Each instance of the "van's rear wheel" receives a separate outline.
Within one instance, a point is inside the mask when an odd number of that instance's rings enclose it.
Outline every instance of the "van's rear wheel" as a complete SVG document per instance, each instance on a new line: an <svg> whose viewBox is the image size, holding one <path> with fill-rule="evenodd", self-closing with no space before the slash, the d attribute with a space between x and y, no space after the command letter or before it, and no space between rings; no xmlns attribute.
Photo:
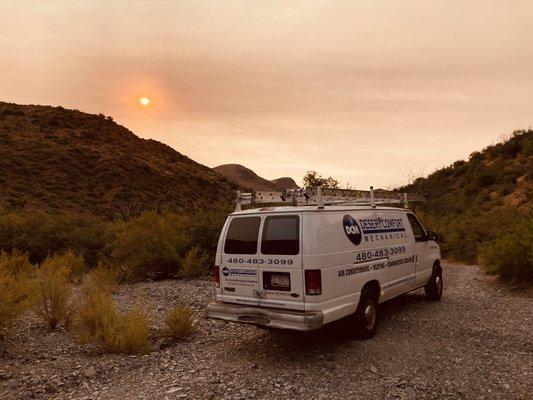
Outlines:
<svg viewBox="0 0 533 400"><path fill-rule="evenodd" d="M440 268L436 268L433 273L428 283L424 287L425 292L426 296L429 300L436 301L440 300L442 296L443 290L443 283L442 272Z"/></svg>
<svg viewBox="0 0 533 400"><path fill-rule="evenodd" d="M377 329L378 321L378 295L372 290L365 287L362 291L358 306L355 313L352 317L353 327L357 336L363 339L368 339L374 336Z"/></svg>

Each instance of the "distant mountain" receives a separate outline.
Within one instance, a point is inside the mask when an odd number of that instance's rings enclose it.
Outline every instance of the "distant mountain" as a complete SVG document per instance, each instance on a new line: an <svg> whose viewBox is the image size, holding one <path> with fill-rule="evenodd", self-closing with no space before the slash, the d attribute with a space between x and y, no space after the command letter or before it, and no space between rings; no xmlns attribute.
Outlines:
<svg viewBox="0 0 533 400"><path fill-rule="evenodd" d="M293 188L297 188L299 187L293 179L289 177L282 177L275 179L271 180L271 182L281 188L285 188L289 189Z"/></svg>
<svg viewBox="0 0 533 400"><path fill-rule="evenodd" d="M212 168L218 173L224 176L229 180L241 186L258 191L280 191L286 188L294 188L298 187L292 178L284 177L270 181L257 175L255 172L239 164L226 164Z"/></svg>
<svg viewBox="0 0 533 400"><path fill-rule="evenodd" d="M181 211L218 208L231 204L236 186L209 168L194 161L158 141L141 139L124 127L117 124L109 117L56 107L32 105L19 105L0 102L0 206L8 209L23 208L63 211L89 212L94 214L109 215L149 208L166 209Z"/></svg>

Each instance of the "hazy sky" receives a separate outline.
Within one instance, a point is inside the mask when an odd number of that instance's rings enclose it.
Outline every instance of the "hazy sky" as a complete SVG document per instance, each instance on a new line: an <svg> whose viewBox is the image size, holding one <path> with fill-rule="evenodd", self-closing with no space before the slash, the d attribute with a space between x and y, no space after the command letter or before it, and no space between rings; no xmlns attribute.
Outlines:
<svg viewBox="0 0 533 400"><path fill-rule="evenodd" d="M314 169L360 188L393 185L405 180L404 175L428 173L499 140L502 134L533 125L533 1L448 0L346 1L137 1L46 1L0 0L0 100L22 103L49 104L109 115L141 137L158 139L194 159L211 167L226 163L241 163L268 179L290 175L299 182L306 170ZM148 96L153 102L146 108L138 104L139 97Z"/></svg>

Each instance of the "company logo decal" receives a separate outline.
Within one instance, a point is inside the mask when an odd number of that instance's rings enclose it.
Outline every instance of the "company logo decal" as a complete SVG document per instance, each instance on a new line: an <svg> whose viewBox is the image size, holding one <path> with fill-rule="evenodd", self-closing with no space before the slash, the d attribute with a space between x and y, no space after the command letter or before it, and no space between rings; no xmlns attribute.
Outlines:
<svg viewBox="0 0 533 400"><path fill-rule="evenodd" d="M358 245L361 243L362 235L361 230L355 219L349 215L345 215L343 218L343 225L344 231L347 237L354 245Z"/></svg>
<svg viewBox="0 0 533 400"><path fill-rule="evenodd" d="M222 273L224 276L228 276L229 274L229 268L227 267L223 267L222 272Z"/></svg>
<svg viewBox="0 0 533 400"><path fill-rule="evenodd" d="M371 218L369 219L360 219L362 229L364 234L380 233L401 232L405 231L402 218Z"/></svg>
<svg viewBox="0 0 533 400"><path fill-rule="evenodd" d="M359 245L364 237L365 242L377 242L395 239L401 239L406 237L405 229L403 221L401 218L364 218L357 221L350 215L345 215L343 218L343 225L344 231L349 240L355 245Z"/></svg>

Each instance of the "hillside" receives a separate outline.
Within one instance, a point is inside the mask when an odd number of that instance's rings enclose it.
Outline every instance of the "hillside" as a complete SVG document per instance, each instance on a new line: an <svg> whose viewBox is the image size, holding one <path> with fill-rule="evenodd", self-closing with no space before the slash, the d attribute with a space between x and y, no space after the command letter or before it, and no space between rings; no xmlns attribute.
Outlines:
<svg viewBox="0 0 533 400"><path fill-rule="evenodd" d="M531 209L533 196L533 130L515 132L502 142L488 147L481 151L472 153L467 161L460 160L445 168L439 169L426 178L418 178L412 184L400 189L407 191L425 194L428 200L423 209L439 215L454 213L462 213L470 210L489 211L497 207L507 206L523 211Z"/></svg>
<svg viewBox="0 0 533 400"><path fill-rule="evenodd" d="M142 209L162 208L179 211L194 209L207 209L229 204L233 198L235 186L217 173L179 153L168 146L154 140L141 139L124 127L117 124L109 117L56 107L32 105L19 105L0 102L0 206L10 209L34 209L85 212L108 216L127 213L135 213Z"/></svg>
<svg viewBox="0 0 533 400"><path fill-rule="evenodd" d="M533 279L533 200L533 130L516 131L500 143L488 147L479 152L472 153L467 161L458 161L447 167L436 171L427 177L417 179L411 184L398 190L418 193L427 195L427 203L415 206L417 211L429 229L435 230L443 234L444 240L441 247L445 256L468 262L480 262L488 272L506 276L524 279Z"/></svg>
<svg viewBox="0 0 533 400"><path fill-rule="evenodd" d="M280 191L286 188L293 188L298 187L292 178L285 177L276 179L270 181L257 175L255 172L239 164L226 164L212 168L218 173L224 176L229 180L244 187L259 191Z"/></svg>

